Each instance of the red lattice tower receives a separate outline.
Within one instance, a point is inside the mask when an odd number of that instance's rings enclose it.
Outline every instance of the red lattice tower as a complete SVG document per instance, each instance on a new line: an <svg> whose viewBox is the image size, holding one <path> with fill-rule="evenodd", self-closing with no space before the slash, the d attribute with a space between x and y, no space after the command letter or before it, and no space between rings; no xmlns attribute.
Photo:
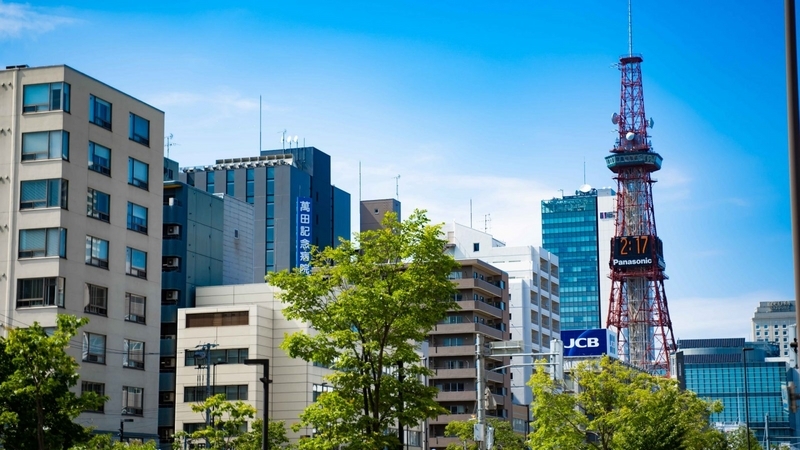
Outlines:
<svg viewBox="0 0 800 450"><path fill-rule="evenodd" d="M662 157L652 150L647 131L652 125L652 119L648 122L645 115L641 71L642 56L632 55L620 57L621 86L620 113L612 115L612 120L618 127L619 138L606 161L608 167L615 175L617 182L617 206L615 220L615 235L611 243L611 290L607 326L617 332L621 357L628 362L651 373L669 376L670 370L669 352L676 347L664 287L665 274L662 243L657 234L653 202L651 173L661 169Z"/></svg>

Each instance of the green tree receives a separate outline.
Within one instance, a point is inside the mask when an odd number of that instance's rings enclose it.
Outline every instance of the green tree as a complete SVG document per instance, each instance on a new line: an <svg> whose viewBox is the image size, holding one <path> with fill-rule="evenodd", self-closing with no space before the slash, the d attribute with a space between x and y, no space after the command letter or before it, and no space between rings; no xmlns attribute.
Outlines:
<svg viewBox="0 0 800 450"><path fill-rule="evenodd" d="M260 450L262 447L262 429L263 419L256 419L252 424L251 431L241 436L237 441L237 450ZM268 447L271 449L286 449L290 448L284 421L274 421L270 420L268 427Z"/></svg>
<svg viewBox="0 0 800 450"><path fill-rule="evenodd" d="M112 439L111 434L97 434L92 436L90 440L87 444L83 444L72 447L70 450L124 450L128 449L151 450L157 450L157 444L152 440L145 442L132 441L123 443Z"/></svg>
<svg viewBox="0 0 800 450"><path fill-rule="evenodd" d="M447 276L459 267L452 257L443 253L444 244L439 226L431 226L424 212L416 211L405 222L399 222L394 214L386 214L382 229L357 234L354 242L342 240L336 248L313 249L311 261L313 269L310 274L286 271L268 275L268 282L282 289L281 299L286 306L284 312L287 319L305 321L316 331L311 334L300 332L287 336L282 347L290 356L327 365L337 370L328 378L335 390L324 394L301 414L297 428L312 427L317 430L315 436L300 442L302 449L330 449L341 445L349 449L397 448L399 442L394 433L386 434L385 430L396 427L397 423L414 424L447 412L435 402L437 390L424 384L420 379L430 371L421 363L416 347L451 308L456 308L454 283Z"/></svg>
<svg viewBox="0 0 800 450"><path fill-rule="evenodd" d="M18 450L66 448L89 441L89 430L73 421L82 411L97 409L108 399L89 392L79 396L69 390L77 383L79 377L77 373L78 363L66 353L66 349L79 328L88 323L88 319L58 314L56 331L49 336L37 322L28 328L11 329L6 339L0 339L0 373L2 381L0 385L0 440L5 448L13 448Z"/></svg>
<svg viewBox="0 0 800 450"><path fill-rule="evenodd" d="M208 398L202 403L193 404L191 408L193 412L208 414L209 418L209 426L191 433L180 432L175 434L175 438L172 448L181 449L185 438L194 441L207 441L209 450L225 450L231 448L238 448L241 438L243 442L248 441L247 430L247 421L255 416L256 411L254 407L241 401L232 402L226 401L224 394L218 394Z"/></svg>
<svg viewBox="0 0 800 450"><path fill-rule="evenodd" d="M493 448L501 450L523 450L525 447L524 436L514 432L510 422L501 420L494 418L487 418L487 424L494 428L494 443ZM478 450L478 445L473 441L474 431L474 426L477 422L476 418L468 421L451 421L445 428L445 436L457 436L460 440L460 444L449 444L445 450Z"/></svg>
<svg viewBox="0 0 800 450"><path fill-rule="evenodd" d="M748 435L746 426L741 426L735 430L728 433L727 434L728 450L748 450L747 437ZM750 442L750 450L762 450L763 448L760 444L751 429L749 436Z"/></svg>
<svg viewBox="0 0 800 450"><path fill-rule="evenodd" d="M651 450L710 449L718 447L722 437L718 431L710 427L708 420L710 414L721 411L721 404L704 402L691 392L679 390L676 381L657 377L634 370L605 356L599 363L589 361L579 364L572 374L579 392L567 392L561 384L552 380L544 370L537 370L529 383L534 393L532 408L534 419L529 444L533 449L554 449Z"/></svg>

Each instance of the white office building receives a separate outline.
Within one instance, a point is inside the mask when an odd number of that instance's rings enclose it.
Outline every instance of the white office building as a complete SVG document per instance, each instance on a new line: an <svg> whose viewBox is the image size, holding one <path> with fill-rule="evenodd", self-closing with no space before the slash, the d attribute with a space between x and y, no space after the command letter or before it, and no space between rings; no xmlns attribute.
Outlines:
<svg viewBox="0 0 800 450"><path fill-rule="evenodd" d="M752 333L754 341L764 341L772 343L779 347L781 356L795 358L796 356L790 345L796 339L796 318L795 301L769 301L765 302L760 302L754 313L752 320Z"/></svg>

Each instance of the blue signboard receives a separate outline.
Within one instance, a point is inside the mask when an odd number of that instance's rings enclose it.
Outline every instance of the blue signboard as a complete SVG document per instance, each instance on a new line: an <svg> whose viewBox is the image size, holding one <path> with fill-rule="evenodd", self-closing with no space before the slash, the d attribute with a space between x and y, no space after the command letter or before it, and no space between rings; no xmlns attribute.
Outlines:
<svg viewBox="0 0 800 450"><path fill-rule="evenodd" d="M600 356L606 354L613 357L617 357L617 348L616 337L606 329L593 329L589 330L565 330L561 331L561 340L563 341L565 357L582 356Z"/></svg>
<svg viewBox="0 0 800 450"><path fill-rule="evenodd" d="M297 267L303 272L307 274L311 273L311 247L312 225L312 199L308 197L297 197L297 209L296 213L297 221L296 255Z"/></svg>

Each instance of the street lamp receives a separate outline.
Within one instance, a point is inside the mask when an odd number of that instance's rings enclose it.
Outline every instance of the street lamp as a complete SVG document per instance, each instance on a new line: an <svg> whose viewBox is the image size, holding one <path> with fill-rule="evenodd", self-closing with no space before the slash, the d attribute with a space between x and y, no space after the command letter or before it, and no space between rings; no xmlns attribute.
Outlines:
<svg viewBox="0 0 800 450"><path fill-rule="evenodd" d="M262 429L262 450L269 450L268 437L268 416L269 418L268 407L269 383L272 383L269 379L269 359L244 359L244 365L262 365L264 370L264 376L259 379L262 383L264 388L263 401L264 411Z"/></svg>
<svg viewBox="0 0 800 450"><path fill-rule="evenodd" d="M120 434L120 442L121 444L124 440L124 423L129 422L134 422L134 419L129 418L127 419L120 419L120 426L119 430Z"/></svg>
<svg viewBox="0 0 800 450"><path fill-rule="evenodd" d="M748 390L747 371L746 352L754 350L755 349L751 348L743 347L742 350L743 376L744 380L744 389L745 411L746 435L747 446L748 450L751 450L750 434L749 417L749 405Z"/></svg>

